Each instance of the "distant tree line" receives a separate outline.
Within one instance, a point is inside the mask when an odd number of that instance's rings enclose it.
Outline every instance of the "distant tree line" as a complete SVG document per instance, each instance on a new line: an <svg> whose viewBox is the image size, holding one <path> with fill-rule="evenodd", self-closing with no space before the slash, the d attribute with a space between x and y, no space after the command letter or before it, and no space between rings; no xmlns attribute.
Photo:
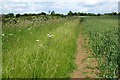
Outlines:
<svg viewBox="0 0 120 80"><path fill-rule="evenodd" d="M71 11L70 11L66 14L69 16L100 16L100 14L88 13L78 12L74 12L74 13Z"/></svg>
<svg viewBox="0 0 120 80"><path fill-rule="evenodd" d="M90 13L76 12L69 11L67 14L67 15L62 14L58 13L55 13L55 11L49 11L48 14L44 12L43 12L36 14L31 13L19 14L15 14L11 13L7 14L2 14L5 18L16 17L17 18L21 16L43 16L47 15L52 16L59 16L63 17L68 16L102 16L107 15L111 16L120 14L120 13L113 12L111 13L106 13L102 14L98 13L99 14Z"/></svg>
<svg viewBox="0 0 120 80"><path fill-rule="evenodd" d="M106 13L103 15L117 15L117 13L115 12L111 12L113 13Z"/></svg>
<svg viewBox="0 0 120 80"><path fill-rule="evenodd" d="M109 13L99 14L101 13L96 14L92 13L87 13L79 12L75 12L69 11L67 14L67 15L72 16L102 16L107 15L114 16L112 15L117 15L119 14L115 12Z"/></svg>

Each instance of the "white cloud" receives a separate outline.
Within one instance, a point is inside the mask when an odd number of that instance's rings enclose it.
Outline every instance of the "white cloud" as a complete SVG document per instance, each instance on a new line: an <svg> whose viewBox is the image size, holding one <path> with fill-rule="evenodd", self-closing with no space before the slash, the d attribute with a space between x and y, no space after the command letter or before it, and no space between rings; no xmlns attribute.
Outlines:
<svg viewBox="0 0 120 80"><path fill-rule="evenodd" d="M97 5L88 9L89 12L99 13L103 13L114 12L118 12L118 4L114 2L107 2L109 3L105 3L101 5Z"/></svg>
<svg viewBox="0 0 120 80"><path fill-rule="evenodd" d="M21 11L24 9L21 8L17 8L13 10Z"/></svg>
<svg viewBox="0 0 120 80"><path fill-rule="evenodd" d="M27 5L23 3L16 3L15 6L20 7L26 7Z"/></svg>
<svg viewBox="0 0 120 80"><path fill-rule="evenodd" d="M60 1L56 0L50 0L52 1L48 0L3 0L2 7L3 11L1 12L6 13L12 12L15 13L38 13L42 11L47 12L50 10L55 10L55 12L64 13L66 13L71 10L71 11L76 12L85 12L100 13L108 12L117 11L118 6L117 2L119 1L117 0L110 0L106 2L103 0L58 0ZM51 2L53 3L48 3ZM45 3L42 3L43 2ZM102 2L104 3L101 3Z"/></svg>
<svg viewBox="0 0 120 80"><path fill-rule="evenodd" d="M87 3L94 4L98 2L119 2L119 0L106 0L108 1L102 0L3 0L0 2L83 2Z"/></svg>

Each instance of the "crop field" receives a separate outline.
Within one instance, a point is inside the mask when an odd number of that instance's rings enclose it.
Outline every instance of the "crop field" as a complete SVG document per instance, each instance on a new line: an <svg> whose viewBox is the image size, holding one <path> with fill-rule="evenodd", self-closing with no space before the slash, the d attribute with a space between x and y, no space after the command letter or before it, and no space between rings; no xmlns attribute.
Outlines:
<svg viewBox="0 0 120 80"><path fill-rule="evenodd" d="M93 48L92 49L92 51L96 56L98 58L99 64L98 69L99 67L100 72L99 76L101 77L108 78L115 78L117 77L116 74L118 71L118 56L119 54L118 49L119 51L118 47L119 43L118 45L118 17L116 16L114 16L109 17L86 17L85 16L83 25L84 27L83 26L84 31L83 33L88 39L89 37L89 47Z"/></svg>
<svg viewBox="0 0 120 80"><path fill-rule="evenodd" d="M16 23L13 18L11 19L5 19L3 24L2 27L2 44L1 42L2 48L2 78L70 78L70 76L73 71L76 67L76 65L74 62L77 47L76 43L78 36L82 28L82 34L87 41L88 39L88 44L87 42L86 47L92 49L91 52L98 61L98 68L100 72L98 75L101 78L117 78L118 68L118 37L118 20L117 16L102 16L96 17L98 16L88 17L68 17L64 18L56 17L38 17L34 16L32 17L22 17L18 18L18 22Z"/></svg>

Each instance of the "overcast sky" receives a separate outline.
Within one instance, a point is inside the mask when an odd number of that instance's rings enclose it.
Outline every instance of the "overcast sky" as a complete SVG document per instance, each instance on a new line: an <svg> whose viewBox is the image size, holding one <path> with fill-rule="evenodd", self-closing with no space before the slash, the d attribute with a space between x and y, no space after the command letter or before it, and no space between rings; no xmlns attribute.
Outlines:
<svg viewBox="0 0 120 80"><path fill-rule="evenodd" d="M105 0L107 1L103 0L2 0L0 3L0 7L1 11L0 12L5 13L39 13L43 11L47 13L49 12L47 11L51 11L54 10L56 12L65 14L66 13L71 10L71 11L76 12L85 12L89 13L87 12L94 13L101 13L114 12L118 12L118 4L119 0Z"/></svg>

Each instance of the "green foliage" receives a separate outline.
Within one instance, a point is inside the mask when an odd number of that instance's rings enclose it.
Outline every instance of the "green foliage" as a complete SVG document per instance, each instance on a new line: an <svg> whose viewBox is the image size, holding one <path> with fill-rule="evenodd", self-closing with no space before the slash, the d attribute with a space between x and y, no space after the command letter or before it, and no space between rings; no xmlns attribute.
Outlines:
<svg viewBox="0 0 120 80"><path fill-rule="evenodd" d="M80 25L82 25L83 33L89 40L88 45L93 51L98 59L99 63L98 68L99 66L100 73L100 77L109 78L114 78L118 77L116 76L118 72L118 65L120 65L118 62L119 61L119 53L118 48L119 50L118 41L118 23L117 16L99 17L83 17L80 19L74 17L68 18L63 18L67 16L60 14L53 14L58 16L53 16L49 15L39 16L35 14L27 14L27 16L23 16L18 18L13 18L11 17L7 18L3 18L4 24L3 22L2 44L3 66L2 70L3 68L2 74L3 72L3 78L37 78L66 78L70 77L70 74L73 70L75 65L74 64L74 54L76 50L76 40L78 36L79 29L80 23L78 22L84 22ZM81 15L94 15L90 13L87 14L85 13L76 12L72 14L77 15L77 14ZM83 72L83 74L87 74L87 72ZM35 15L36 16L31 16L31 15ZM103 59L103 61L100 60ZM86 78L88 78L87 75Z"/></svg>
<svg viewBox="0 0 120 80"><path fill-rule="evenodd" d="M67 14L67 15L62 14L58 13L55 13L55 11L48 11L48 14L44 12L42 12L37 14L33 13L35 14L31 13L19 14L7 13L9 14L2 14L2 17L9 18L17 17L15 18L17 18L21 16L43 16L47 15L52 16L61 16L62 18L66 16L102 16L100 15L104 16L109 15L107 16L119 15L119 13L115 12L102 14L98 13L99 14L90 13L76 12L69 11ZM14 15L15 15L15 16L14 17Z"/></svg>
<svg viewBox="0 0 120 80"><path fill-rule="evenodd" d="M46 13L45 12L41 12L41 15L46 15Z"/></svg>
<svg viewBox="0 0 120 80"><path fill-rule="evenodd" d="M12 13L8 13L10 14L6 14L5 17L8 18L13 18L14 16L14 14Z"/></svg>
<svg viewBox="0 0 120 80"><path fill-rule="evenodd" d="M21 15L20 14L16 14L16 18L19 18Z"/></svg>
<svg viewBox="0 0 120 80"><path fill-rule="evenodd" d="M95 53L98 59L99 63L100 77L109 78L117 78L118 70L118 61L120 61L120 60L118 60L119 51L117 50L119 50L118 45L119 45L118 42L118 18L116 16L113 16L109 17L87 17L83 18L86 20L83 23L84 35L87 35L87 37L89 40L89 46L92 48L93 52L94 53ZM103 59L102 61L100 60Z"/></svg>
<svg viewBox="0 0 120 80"><path fill-rule="evenodd" d="M53 17L55 15L55 11L52 11L51 14Z"/></svg>
<svg viewBox="0 0 120 80"><path fill-rule="evenodd" d="M2 36L0 36L0 79L2 79ZM0 27L0 34L2 34L2 27ZM1 21L0 24L1 25L2 25ZM1 14L0 16L1 18Z"/></svg>
<svg viewBox="0 0 120 80"><path fill-rule="evenodd" d="M98 13L97 16L100 16L102 14Z"/></svg>
<svg viewBox="0 0 120 80"><path fill-rule="evenodd" d="M73 12L71 11L69 11L67 15L69 16L73 16Z"/></svg>
<svg viewBox="0 0 120 80"><path fill-rule="evenodd" d="M4 34L2 40L3 46L2 50L3 60L2 73L3 78L48 78L68 78L73 70L74 68L74 56L76 49L76 40L78 36L79 28L79 20L75 18L67 18L61 19L61 18L45 21L39 21L40 17L38 18L34 17L32 18L36 20L32 20L25 19L29 17L20 17L19 20L20 22L16 24L12 23L7 23L3 25L3 33L1 34Z"/></svg>
<svg viewBox="0 0 120 80"><path fill-rule="evenodd" d="M115 12L111 12L113 13L105 13L105 15L111 15L109 16L117 15L117 13Z"/></svg>

